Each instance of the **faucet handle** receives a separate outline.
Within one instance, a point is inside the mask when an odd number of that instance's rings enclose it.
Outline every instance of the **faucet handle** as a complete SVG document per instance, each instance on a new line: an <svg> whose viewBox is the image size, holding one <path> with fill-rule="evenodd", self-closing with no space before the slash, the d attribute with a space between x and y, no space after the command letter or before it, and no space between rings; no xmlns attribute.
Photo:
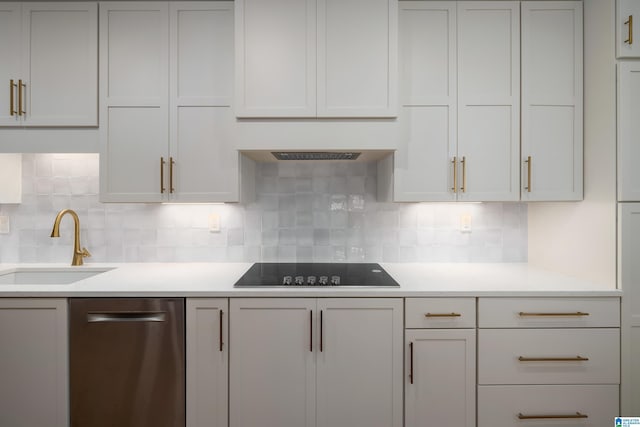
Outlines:
<svg viewBox="0 0 640 427"><path fill-rule="evenodd" d="M91 253L84 247L83 246L81 253L82 257L91 257Z"/></svg>

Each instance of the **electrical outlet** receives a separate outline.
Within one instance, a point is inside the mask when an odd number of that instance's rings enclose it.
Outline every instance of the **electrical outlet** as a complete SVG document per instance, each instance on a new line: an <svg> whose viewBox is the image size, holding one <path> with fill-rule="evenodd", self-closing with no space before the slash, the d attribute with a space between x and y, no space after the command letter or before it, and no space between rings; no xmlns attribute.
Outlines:
<svg viewBox="0 0 640 427"><path fill-rule="evenodd" d="M470 233L472 228L471 225L471 221L472 219L471 214L465 213L467 214L462 214L460 218L460 231L464 233Z"/></svg>
<svg viewBox="0 0 640 427"><path fill-rule="evenodd" d="M0 234L9 234L10 232L10 225L9 216L4 215L0 215Z"/></svg>
<svg viewBox="0 0 640 427"><path fill-rule="evenodd" d="M209 232L212 233L219 233L221 230L221 224L220 215L216 213L213 213L209 215Z"/></svg>

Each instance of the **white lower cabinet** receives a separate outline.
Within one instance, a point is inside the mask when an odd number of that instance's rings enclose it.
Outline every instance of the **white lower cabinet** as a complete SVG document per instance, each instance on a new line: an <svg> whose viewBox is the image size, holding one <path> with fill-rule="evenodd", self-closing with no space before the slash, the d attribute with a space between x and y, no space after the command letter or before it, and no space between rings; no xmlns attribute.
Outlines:
<svg viewBox="0 0 640 427"><path fill-rule="evenodd" d="M0 299L0 399L0 426L21 427L45 426L50 427L67 427L69 423L67 303L66 299L8 299Z"/></svg>
<svg viewBox="0 0 640 427"><path fill-rule="evenodd" d="M228 299L186 299L186 427L228 427L228 317Z"/></svg>
<svg viewBox="0 0 640 427"><path fill-rule="evenodd" d="M274 426L283 427L319 426L324 427L402 427L402 299L361 298L321 299L305 298L258 299L230 299L230 427Z"/></svg>

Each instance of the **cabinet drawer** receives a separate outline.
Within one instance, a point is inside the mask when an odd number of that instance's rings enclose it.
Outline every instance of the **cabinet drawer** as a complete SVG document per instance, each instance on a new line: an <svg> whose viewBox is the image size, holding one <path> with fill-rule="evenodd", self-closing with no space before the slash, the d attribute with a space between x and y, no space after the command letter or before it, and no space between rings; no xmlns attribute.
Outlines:
<svg viewBox="0 0 640 427"><path fill-rule="evenodd" d="M620 305L619 298L480 298L478 305L479 314L478 319L479 327L492 328L530 327L534 328L553 327L618 327L620 323Z"/></svg>
<svg viewBox="0 0 640 427"><path fill-rule="evenodd" d="M479 344L478 355L478 384L619 384L620 333L618 329L584 329L526 329L522 330L490 329L479 330L478 339Z"/></svg>
<svg viewBox="0 0 640 427"><path fill-rule="evenodd" d="M619 390L617 386L609 385L586 386L566 385L554 386L478 386L478 427L531 427L599 427L613 425L613 418L618 415ZM560 418L566 416L577 416L579 414L587 418ZM541 418L547 416L557 416L558 418ZM539 418L520 419L527 416Z"/></svg>
<svg viewBox="0 0 640 427"><path fill-rule="evenodd" d="M476 322L476 307L475 298L407 298L405 301L405 328L475 328Z"/></svg>

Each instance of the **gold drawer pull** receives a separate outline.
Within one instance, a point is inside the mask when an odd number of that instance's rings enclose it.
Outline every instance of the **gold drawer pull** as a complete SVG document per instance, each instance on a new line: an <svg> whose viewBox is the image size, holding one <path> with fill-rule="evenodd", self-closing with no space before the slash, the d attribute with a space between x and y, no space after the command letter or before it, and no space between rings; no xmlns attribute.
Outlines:
<svg viewBox="0 0 640 427"><path fill-rule="evenodd" d="M452 193L457 193L458 190L457 185L457 173L458 175L457 168L457 157L454 156L451 162L453 165L453 187L450 189L454 192Z"/></svg>
<svg viewBox="0 0 640 427"><path fill-rule="evenodd" d="M548 357L550 358L540 357L535 358L533 357L529 357L519 356L518 359L521 362L576 362L587 361L590 359L585 357L579 356L566 358L556 357Z"/></svg>
<svg viewBox="0 0 640 427"><path fill-rule="evenodd" d="M529 419L584 419L588 418L588 415L580 413L579 411L574 414L564 415L560 414L556 415L548 414L550 415L525 415L521 413L518 414L518 419L524 420Z"/></svg>
<svg viewBox="0 0 640 427"><path fill-rule="evenodd" d="M629 15L628 20L624 22L624 25L628 25L628 38L623 42L630 45L634 44L633 43L633 15Z"/></svg>
<svg viewBox="0 0 640 427"><path fill-rule="evenodd" d="M452 317L459 317L463 316L459 313L451 312L453 313L427 313L426 312L425 317L429 318L433 318Z"/></svg>
<svg viewBox="0 0 640 427"><path fill-rule="evenodd" d="M589 313L581 312L557 312L555 313L551 312L547 313L525 312L519 312L519 317L576 317L589 316Z"/></svg>

